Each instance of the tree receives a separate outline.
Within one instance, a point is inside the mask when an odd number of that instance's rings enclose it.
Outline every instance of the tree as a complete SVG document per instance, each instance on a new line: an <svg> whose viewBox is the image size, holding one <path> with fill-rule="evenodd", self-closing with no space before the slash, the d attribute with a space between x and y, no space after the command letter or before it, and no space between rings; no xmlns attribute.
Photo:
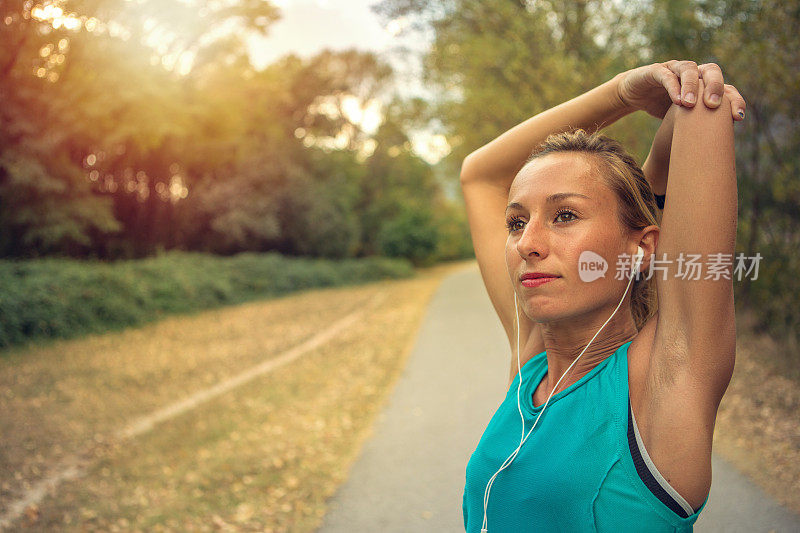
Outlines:
<svg viewBox="0 0 800 533"><path fill-rule="evenodd" d="M383 0L375 9L386 18L409 17L433 33L433 45L424 58L425 83L440 90L440 94L432 114L443 124L443 130L453 148L450 159L459 163L469 153L519 122L583 92L600 83L629 65L635 44L620 28L636 14L623 6L596 1L559 1L509 2L505 0L458 0L435 4L413 0Z"/></svg>

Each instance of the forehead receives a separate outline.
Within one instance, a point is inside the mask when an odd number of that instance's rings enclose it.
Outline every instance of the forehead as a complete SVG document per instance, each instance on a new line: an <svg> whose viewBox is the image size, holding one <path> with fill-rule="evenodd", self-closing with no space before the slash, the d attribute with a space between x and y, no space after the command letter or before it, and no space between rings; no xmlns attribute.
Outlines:
<svg viewBox="0 0 800 533"><path fill-rule="evenodd" d="M590 197L592 202L604 204L613 200L612 193L602 179L596 166L590 158L582 154L568 152L549 154L529 162L517 175L511 185L509 193L509 203L514 202L525 205L542 202L550 195L564 192L579 193ZM590 202L590 200L578 199L578 201Z"/></svg>

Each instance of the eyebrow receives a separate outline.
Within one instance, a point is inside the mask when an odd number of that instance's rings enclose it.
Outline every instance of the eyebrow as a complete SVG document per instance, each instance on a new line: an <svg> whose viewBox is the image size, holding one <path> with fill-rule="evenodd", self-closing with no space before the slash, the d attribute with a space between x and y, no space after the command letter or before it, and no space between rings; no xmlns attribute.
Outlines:
<svg viewBox="0 0 800 533"><path fill-rule="evenodd" d="M585 195L578 193L567 192L563 193L556 193L549 196L544 200L547 204L561 201L569 197L578 197L586 199L592 199ZM512 202L507 206L506 211L512 208L524 209L524 206L517 202Z"/></svg>

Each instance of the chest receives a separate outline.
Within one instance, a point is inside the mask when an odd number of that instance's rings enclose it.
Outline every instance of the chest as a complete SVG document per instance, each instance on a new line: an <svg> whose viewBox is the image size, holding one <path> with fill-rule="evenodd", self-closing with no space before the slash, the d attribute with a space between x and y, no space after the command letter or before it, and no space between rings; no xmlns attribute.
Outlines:
<svg viewBox="0 0 800 533"><path fill-rule="evenodd" d="M498 474L492 490L499 490L503 486L508 487L511 499L537 498L537 494L558 495L567 500L588 495L598 486L610 466L616 459L619 448L617 444L618 423L610 407L597 399L590 400L577 392L572 396L550 404L537 422L538 413L525 413L525 440L512 463ZM516 395L512 393L500 407L488 425L468 465L478 480L487 482L519 445L522 434L522 426L516 403ZM524 491L515 489L526 486Z"/></svg>

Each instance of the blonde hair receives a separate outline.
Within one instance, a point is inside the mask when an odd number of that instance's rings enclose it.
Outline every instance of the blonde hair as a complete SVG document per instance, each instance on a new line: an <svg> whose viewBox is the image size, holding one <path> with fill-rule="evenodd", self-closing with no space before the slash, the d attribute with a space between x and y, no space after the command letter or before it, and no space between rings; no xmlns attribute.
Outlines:
<svg viewBox="0 0 800 533"><path fill-rule="evenodd" d="M590 163L594 163L605 183L618 199L618 211L621 227L634 231L653 225L659 225L657 218L657 206L653 192L641 168L618 141L599 133L589 133L581 128L570 132L551 134L534 150L525 163L552 153L569 152L589 154ZM648 280L639 275L634 281L631 298L632 313L637 329L641 329L650 317L654 315L658 308L655 277Z"/></svg>

